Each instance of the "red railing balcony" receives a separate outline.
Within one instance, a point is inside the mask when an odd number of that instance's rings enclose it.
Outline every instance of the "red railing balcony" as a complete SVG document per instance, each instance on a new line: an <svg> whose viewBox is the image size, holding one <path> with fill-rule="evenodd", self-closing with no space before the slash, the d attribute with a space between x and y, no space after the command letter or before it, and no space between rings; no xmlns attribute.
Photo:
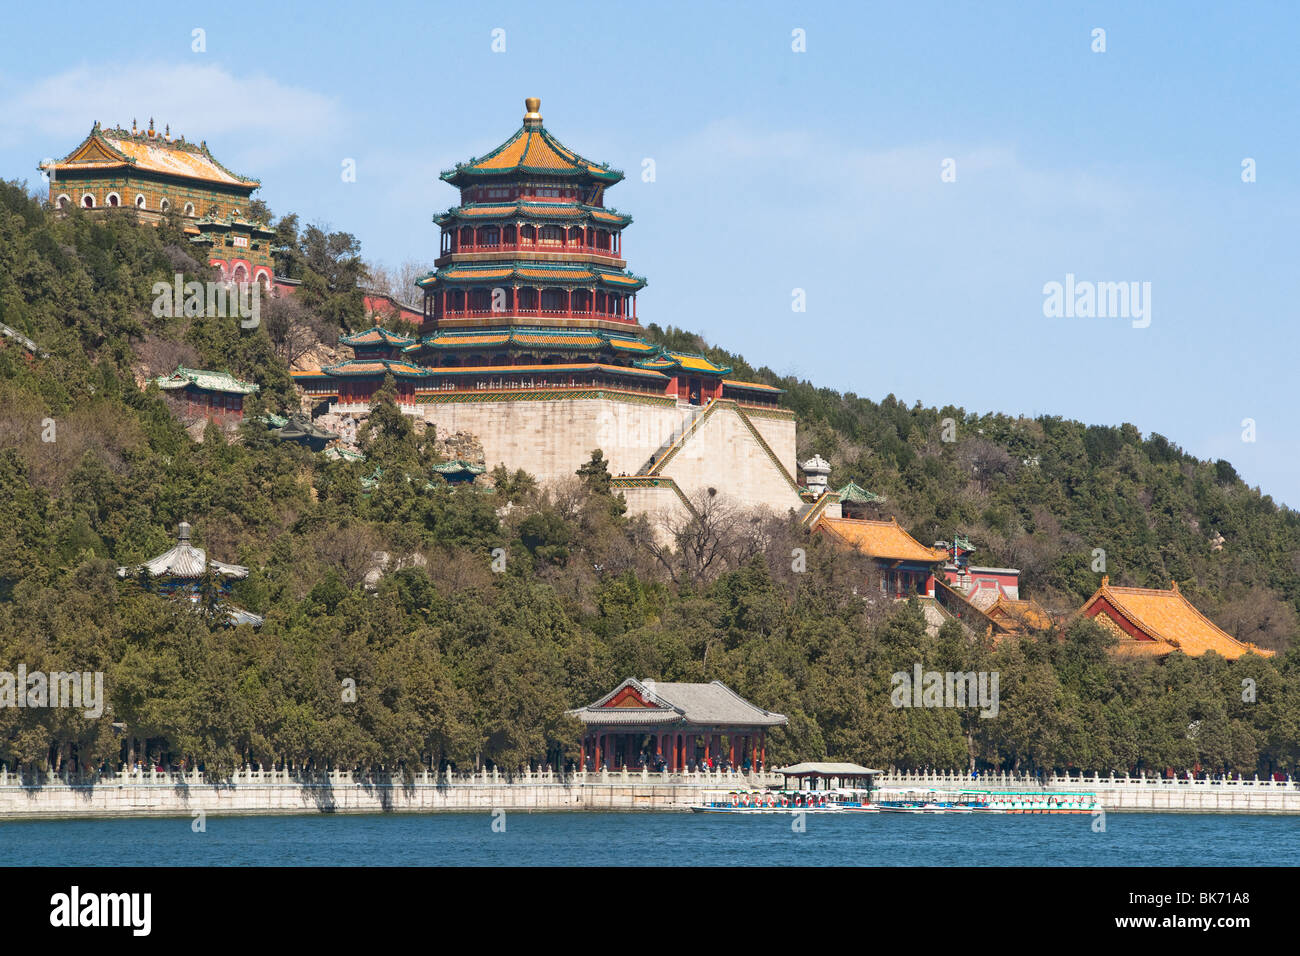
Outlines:
<svg viewBox="0 0 1300 956"><path fill-rule="evenodd" d="M593 255L618 259L622 258L622 251L614 251L608 248L601 248L578 243L522 242L513 243L483 244L458 244L442 251L441 256L462 253L516 252L527 251Z"/></svg>
<svg viewBox="0 0 1300 956"><path fill-rule="evenodd" d="M597 319L609 321L625 321L630 324L634 321L631 315L608 312L546 309L535 308L531 309L520 307L498 311L490 309L475 309L445 310L434 318L439 320L446 319L473 318L487 316L518 317L535 317L540 316L579 319Z"/></svg>

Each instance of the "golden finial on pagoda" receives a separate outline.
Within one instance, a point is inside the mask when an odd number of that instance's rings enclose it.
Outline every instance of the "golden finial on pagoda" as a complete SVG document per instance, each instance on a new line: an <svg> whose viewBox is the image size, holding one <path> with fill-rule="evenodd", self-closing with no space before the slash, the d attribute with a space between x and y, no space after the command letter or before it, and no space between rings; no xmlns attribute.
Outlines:
<svg viewBox="0 0 1300 956"><path fill-rule="evenodd" d="M536 97L528 97L525 101L526 111L523 122L527 125L540 125L542 121L542 117L540 113L540 98Z"/></svg>

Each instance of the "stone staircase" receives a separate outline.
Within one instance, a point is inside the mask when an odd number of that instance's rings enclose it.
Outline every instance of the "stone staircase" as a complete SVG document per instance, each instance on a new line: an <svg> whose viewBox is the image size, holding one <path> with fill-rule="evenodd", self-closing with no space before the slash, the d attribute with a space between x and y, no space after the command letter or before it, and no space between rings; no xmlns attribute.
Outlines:
<svg viewBox="0 0 1300 956"><path fill-rule="evenodd" d="M640 476L660 475L662 469L684 444L689 435L714 407L716 400L710 400L705 406L692 406L690 411L679 425L652 455L636 474Z"/></svg>

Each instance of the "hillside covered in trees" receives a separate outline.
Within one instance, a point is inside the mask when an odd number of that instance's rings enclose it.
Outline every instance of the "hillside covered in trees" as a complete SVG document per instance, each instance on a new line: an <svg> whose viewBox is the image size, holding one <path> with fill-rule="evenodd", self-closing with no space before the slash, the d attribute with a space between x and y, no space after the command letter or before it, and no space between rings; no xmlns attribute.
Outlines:
<svg viewBox="0 0 1300 956"><path fill-rule="evenodd" d="M541 489L527 474L494 472L492 490L450 486L432 475L433 439L383 400L360 435L368 462L333 461L270 438L256 416L298 407L287 365L303 324L322 342L362 319L357 283L366 273L355 238L281 219L282 264L303 282L293 301L271 303L255 330L231 320L153 317L151 286L176 274L208 279L177 224L145 228L122 215L53 217L17 183L0 184L0 321L37 342L48 355L28 361L13 341L0 345L0 670L103 670L110 711L99 721L73 711L0 708L0 760L10 765L98 767L136 756L221 770L247 763L387 767L562 764L576 754L577 728L562 711L595 699L628 675L670 681L719 680L791 721L768 745L771 760L837 758L873 765L1036 769L1294 771L1300 759L1300 517L1242 483L1229 463L1198 461L1161 436L1049 418L1021 419L842 395L751 366L678 330L650 328L652 338L734 365L738 376L781 386L800 423L800 452L829 457L837 483L852 479L889 499L887 507L922 542L966 534L977 544L979 562L1021 567L1024 590L1055 612L1075 609L1098 585L1093 552L1101 548L1116 583L1180 588L1231 634L1280 651L1276 658L1116 660L1096 625L1066 621L1060 632L993 645L950 624L928 637L917 601L887 604L862 597L863 561L802 533L786 515L754 516L721 499L704 527L685 530L672 548L656 545L644 520L627 517L598 456L565 486ZM235 604L266 616L263 628L229 628L117 578L116 569L166 551L183 520L213 557L253 569L235 588ZM237 436L211 426L196 443L139 371L178 363L227 371L262 385ZM1000 714L984 720L972 709L901 709L890 706L891 673L934 670L999 672ZM379 465L384 478L369 492L360 482ZM338 692L346 679L357 682L355 703ZM503 573L492 570L494 548L507 554ZM792 565L794 548L807 551L806 571Z"/></svg>

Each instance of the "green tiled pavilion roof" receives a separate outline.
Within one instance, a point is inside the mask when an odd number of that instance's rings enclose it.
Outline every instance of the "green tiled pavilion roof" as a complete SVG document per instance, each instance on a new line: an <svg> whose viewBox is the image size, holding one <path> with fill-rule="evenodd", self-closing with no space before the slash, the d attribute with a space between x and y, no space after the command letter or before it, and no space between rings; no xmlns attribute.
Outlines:
<svg viewBox="0 0 1300 956"><path fill-rule="evenodd" d="M338 344L352 346L380 345L405 346L415 344L416 340L412 338L392 332L379 326L375 326L363 331L340 337Z"/></svg>
<svg viewBox="0 0 1300 956"><path fill-rule="evenodd" d="M609 208L574 202L530 202L526 200L513 200L504 202L471 203L455 207L434 217L433 221L440 226L462 221L489 222L496 220L527 220L534 219L540 222L553 222L557 221L574 222L590 219L598 223L622 227L632 223L632 217Z"/></svg>
<svg viewBox="0 0 1300 956"><path fill-rule="evenodd" d="M525 284L541 282L562 285L584 285L594 282L621 289L635 291L646 286L646 279L627 272L600 269L582 264L540 262L517 260L497 263L454 264L442 268L417 280L416 285L425 288L439 282L464 283L500 283L514 280Z"/></svg>
<svg viewBox="0 0 1300 956"><path fill-rule="evenodd" d="M870 503L882 503L886 500L885 496L876 494L860 486L855 482L851 481L836 492L841 502Z"/></svg>
<svg viewBox="0 0 1300 956"><path fill-rule="evenodd" d="M186 388L191 385L204 390L240 394L250 394L260 390L257 384L236 379L229 372L192 369L179 366L170 376L160 376L154 379L160 389L169 390Z"/></svg>

